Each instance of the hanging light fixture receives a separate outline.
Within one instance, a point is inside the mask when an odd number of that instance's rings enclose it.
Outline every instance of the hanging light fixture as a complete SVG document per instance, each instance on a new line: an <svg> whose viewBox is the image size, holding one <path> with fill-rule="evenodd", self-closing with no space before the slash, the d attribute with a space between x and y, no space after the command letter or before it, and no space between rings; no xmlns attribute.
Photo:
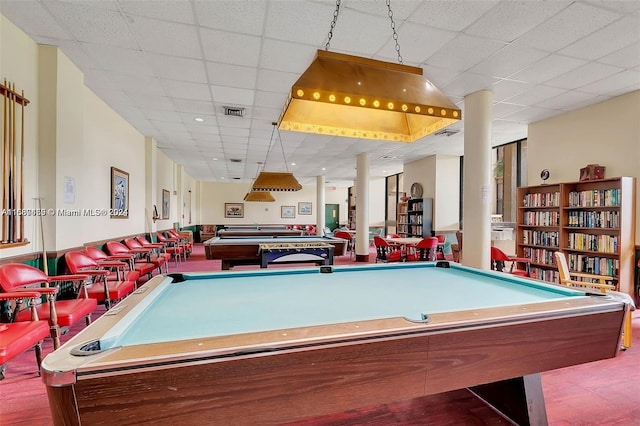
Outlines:
<svg viewBox="0 0 640 426"><path fill-rule="evenodd" d="M341 1L337 0L328 40L324 51L318 50L313 62L294 84L279 119L279 128L285 130L387 141L412 142L461 120L461 111L424 76L422 68L403 65L390 0L386 1L398 57L398 64L328 51L339 11Z"/></svg>
<svg viewBox="0 0 640 426"><path fill-rule="evenodd" d="M274 202L275 198L273 196L270 191L258 191L250 190L244 197L244 201L251 202ZM259 174L260 170L260 165L265 163L257 162L258 166L256 174L256 179Z"/></svg>
<svg viewBox="0 0 640 426"><path fill-rule="evenodd" d="M263 168L254 181L251 190L254 191L297 191L302 189L302 185L297 180L288 170L287 162L280 134L277 128L277 122L272 122L273 128L270 142ZM265 172L267 160L273 143L274 135L277 130L278 137L287 171L285 172Z"/></svg>

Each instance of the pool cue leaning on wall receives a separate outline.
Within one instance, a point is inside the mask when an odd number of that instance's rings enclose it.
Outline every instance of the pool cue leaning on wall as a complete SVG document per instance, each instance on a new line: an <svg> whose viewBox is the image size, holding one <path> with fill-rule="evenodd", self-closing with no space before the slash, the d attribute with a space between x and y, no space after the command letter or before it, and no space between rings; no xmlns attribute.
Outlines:
<svg viewBox="0 0 640 426"><path fill-rule="evenodd" d="M24 231L24 162L25 140L24 131L25 119L24 115L25 107L30 101L24 97L24 90L21 95L16 92L15 85L8 83L5 78L4 84L0 84L0 91L3 96L3 101L2 160L2 207L0 244L27 243ZM20 114L20 128L18 128L18 114ZM19 103L22 108L17 108Z"/></svg>

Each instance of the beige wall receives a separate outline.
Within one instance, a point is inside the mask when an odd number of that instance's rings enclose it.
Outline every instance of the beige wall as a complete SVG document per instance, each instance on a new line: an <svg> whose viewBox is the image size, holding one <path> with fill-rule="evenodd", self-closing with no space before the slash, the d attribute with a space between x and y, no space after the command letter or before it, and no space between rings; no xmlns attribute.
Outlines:
<svg viewBox="0 0 640 426"><path fill-rule="evenodd" d="M276 201L267 203L261 202L245 202L243 199L251 184L216 183L212 182L199 182L200 193L198 203L200 207L200 224L223 224L227 225L242 224L316 224L316 185L303 186L302 190L294 192L271 192ZM347 193L346 188L339 188L327 186L325 190L325 204L340 204L340 223L346 222L347 209L346 204ZM224 203L244 203L244 218L225 218L224 213ZM311 215L298 215L297 210L298 201L312 202L313 206ZM281 218L281 206L295 206L296 217L291 219Z"/></svg>
<svg viewBox="0 0 640 426"><path fill-rule="evenodd" d="M17 91L24 92L24 96L32 102L25 109L24 149L25 159L25 167L23 175L24 183L24 208L34 208L37 204L33 199L38 196L38 162L30 159L38 158L38 127L39 115L38 100L39 96L38 73L38 46L29 38L9 21L0 14L0 77L14 83ZM25 217L25 237L31 242L30 245L0 250L0 258L41 251L41 245L39 220L34 217Z"/></svg>
<svg viewBox="0 0 640 426"><path fill-rule="evenodd" d="M629 176L640 177L640 91L636 91L588 107L529 125L528 134L528 181L531 186L540 180L539 175L541 170L547 168L550 172L549 183L579 180L579 169L588 164L598 164L606 166L606 177ZM640 241L639 235L640 227L636 227L636 241ZM636 208L636 216L640 210Z"/></svg>

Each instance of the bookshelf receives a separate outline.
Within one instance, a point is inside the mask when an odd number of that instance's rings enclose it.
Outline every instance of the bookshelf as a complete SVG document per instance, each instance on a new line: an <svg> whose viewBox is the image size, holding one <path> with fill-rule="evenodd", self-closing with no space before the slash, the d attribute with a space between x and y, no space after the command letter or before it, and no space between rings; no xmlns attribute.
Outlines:
<svg viewBox="0 0 640 426"><path fill-rule="evenodd" d="M419 198L415 199L411 199L407 201L407 233L402 236L411 237L418 237L422 238L432 236L432 214L433 199L429 198Z"/></svg>
<svg viewBox="0 0 640 426"><path fill-rule="evenodd" d="M558 273L553 252L558 251L564 252L571 271L615 277L618 290L633 296L634 292L635 239L635 177L621 177L617 178L524 187L518 189L517 256L530 258L534 277L545 281L558 282Z"/></svg>
<svg viewBox="0 0 640 426"><path fill-rule="evenodd" d="M356 196L354 187L348 187L348 221L347 225L348 229L355 230L356 228Z"/></svg>
<svg viewBox="0 0 640 426"><path fill-rule="evenodd" d="M408 201L400 201L397 206L397 220L396 233L402 237L406 237L409 232L408 219Z"/></svg>

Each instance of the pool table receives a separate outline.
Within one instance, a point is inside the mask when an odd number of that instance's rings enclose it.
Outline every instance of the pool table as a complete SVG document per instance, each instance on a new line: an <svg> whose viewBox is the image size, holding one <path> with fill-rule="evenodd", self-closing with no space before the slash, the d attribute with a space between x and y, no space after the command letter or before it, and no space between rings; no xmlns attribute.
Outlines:
<svg viewBox="0 0 640 426"><path fill-rule="evenodd" d="M277 243L326 243L334 245L334 256L345 255L347 241L343 239L334 237L300 236L293 237L287 236L275 236L273 237L255 237L223 238L216 237L206 241L204 244L206 259L217 259L221 260L221 270L228 270L238 265L261 265L262 260L260 244Z"/></svg>
<svg viewBox="0 0 640 426"><path fill-rule="evenodd" d="M406 264L384 264L162 275L158 275L44 359L41 370L55 424L104 424L135 425L147 423L221 425L277 424L458 389L468 388L519 424L546 424L546 414L539 372L614 357L618 351L626 304L605 297L492 271L483 271L446 262L422 262Z"/></svg>

